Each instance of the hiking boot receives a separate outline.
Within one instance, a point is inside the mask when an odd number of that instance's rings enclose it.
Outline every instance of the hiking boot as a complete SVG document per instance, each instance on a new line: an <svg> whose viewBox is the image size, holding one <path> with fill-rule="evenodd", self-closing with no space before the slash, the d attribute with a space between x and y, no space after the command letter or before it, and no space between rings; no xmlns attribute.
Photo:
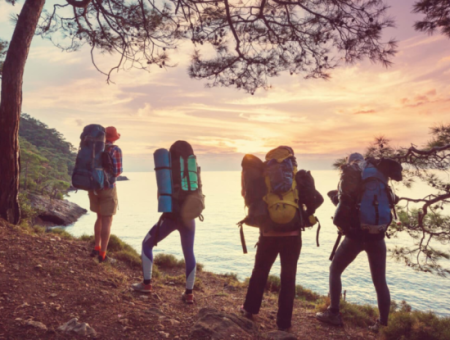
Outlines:
<svg viewBox="0 0 450 340"><path fill-rule="evenodd" d="M379 333L380 330L384 327L385 327L385 326L381 324L379 318L374 325L368 327L368 328L371 332L378 333Z"/></svg>
<svg viewBox="0 0 450 340"><path fill-rule="evenodd" d="M150 284L147 285L142 282L138 283L135 283L131 285L131 288L136 291L144 293L151 293L152 291L152 285Z"/></svg>
<svg viewBox="0 0 450 340"><path fill-rule="evenodd" d="M249 319L252 319L253 318L253 314L249 312L248 312L245 310L243 305L239 307L239 311L242 315L243 316Z"/></svg>
<svg viewBox="0 0 450 340"><path fill-rule="evenodd" d="M329 309L328 309L324 312L320 312L316 313L316 319L317 319L322 322L337 326L343 326L342 318L341 317L340 313L334 313Z"/></svg>
<svg viewBox="0 0 450 340"><path fill-rule="evenodd" d="M94 249L93 249L91 253L90 252L90 257L93 257L91 258L98 256L99 256L99 251Z"/></svg>
<svg viewBox="0 0 450 340"><path fill-rule="evenodd" d="M183 293L182 296L182 301L186 303L187 304L193 304L194 302L194 296L193 294L189 294Z"/></svg>
<svg viewBox="0 0 450 340"><path fill-rule="evenodd" d="M278 327L278 330L283 332L290 333L291 331L291 327L287 328L282 328Z"/></svg>

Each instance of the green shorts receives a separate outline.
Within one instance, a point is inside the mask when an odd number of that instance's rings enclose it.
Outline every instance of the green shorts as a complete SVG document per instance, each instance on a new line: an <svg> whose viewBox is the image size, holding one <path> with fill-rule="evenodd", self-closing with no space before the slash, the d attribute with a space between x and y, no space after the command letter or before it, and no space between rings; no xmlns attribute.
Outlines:
<svg viewBox="0 0 450 340"><path fill-rule="evenodd" d="M118 204L117 191L116 186L115 188L109 189L99 190L98 192L90 191L88 193L89 198L90 202L90 210L103 216L111 216L116 214Z"/></svg>

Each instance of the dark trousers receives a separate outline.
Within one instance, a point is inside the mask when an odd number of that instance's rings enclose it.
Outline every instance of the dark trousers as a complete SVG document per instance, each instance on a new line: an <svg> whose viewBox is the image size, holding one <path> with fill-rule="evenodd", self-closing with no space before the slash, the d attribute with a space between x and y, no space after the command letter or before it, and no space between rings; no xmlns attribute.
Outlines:
<svg viewBox="0 0 450 340"><path fill-rule="evenodd" d="M278 254L280 254L281 270L281 289L279 294L277 320L277 326L280 328L287 328L291 327L291 323L296 287L295 288L296 279L297 265L302 245L301 236L273 237L268 237L260 236L255 259L255 263L244 304L244 308L247 312L258 315L261 305L263 294L271 267L276 259Z"/></svg>
<svg viewBox="0 0 450 340"><path fill-rule="evenodd" d="M390 307L390 294L386 279L386 255L387 251L384 239L368 242L364 242L346 237L338 249L332 262L330 269L330 278L329 282L330 286L331 309L338 313L342 287L341 280L341 275L348 265L354 261L358 254L364 250L368 256L372 279L377 294L377 298L380 316L380 323L387 326Z"/></svg>

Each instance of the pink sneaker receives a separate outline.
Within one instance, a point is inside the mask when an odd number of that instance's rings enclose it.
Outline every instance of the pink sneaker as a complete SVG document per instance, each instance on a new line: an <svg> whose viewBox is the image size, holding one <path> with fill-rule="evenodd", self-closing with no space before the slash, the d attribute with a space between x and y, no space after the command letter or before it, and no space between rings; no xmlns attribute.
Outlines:
<svg viewBox="0 0 450 340"><path fill-rule="evenodd" d="M147 285L142 282L138 283L135 283L131 285L131 288L136 291L144 293L148 293L147 294L152 292L152 288L151 284L149 284Z"/></svg>
<svg viewBox="0 0 450 340"><path fill-rule="evenodd" d="M193 294L189 294L183 293L182 296L182 301L186 303L187 304L193 304L194 302L194 296Z"/></svg>

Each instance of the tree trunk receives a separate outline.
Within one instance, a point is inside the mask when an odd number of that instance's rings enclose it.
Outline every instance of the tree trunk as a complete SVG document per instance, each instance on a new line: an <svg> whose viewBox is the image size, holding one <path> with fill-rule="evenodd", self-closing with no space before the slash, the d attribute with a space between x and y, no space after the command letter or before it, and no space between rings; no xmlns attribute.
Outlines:
<svg viewBox="0 0 450 340"><path fill-rule="evenodd" d="M18 133L22 102L22 86L24 69L29 50L45 1L46 0L26 0L19 16L9 47L3 67L3 72L1 88L0 117L0 216L11 223L16 224L20 222L20 210L18 202L19 180L19 175L20 167Z"/></svg>

